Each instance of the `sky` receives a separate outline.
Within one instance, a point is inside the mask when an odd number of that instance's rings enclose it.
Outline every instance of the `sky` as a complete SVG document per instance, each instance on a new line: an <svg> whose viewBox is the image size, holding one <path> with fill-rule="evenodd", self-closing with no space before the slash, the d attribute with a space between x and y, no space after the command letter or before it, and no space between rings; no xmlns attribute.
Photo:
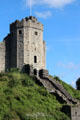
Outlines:
<svg viewBox="0 0 80 120"><path fill-rule="evenodd" d="M21 19L31 15L37 17L37 18L44 26L44 39L46 42L46 67L51 75L59 76L60 78L61 79L74 87L75 87L75 83L76 81L80 76L80 34L80 0L30 0L1 0L0 3L0 41L2 41L5 36L9 33L9 24L13 22L17 19L21 20Z"/></svg>

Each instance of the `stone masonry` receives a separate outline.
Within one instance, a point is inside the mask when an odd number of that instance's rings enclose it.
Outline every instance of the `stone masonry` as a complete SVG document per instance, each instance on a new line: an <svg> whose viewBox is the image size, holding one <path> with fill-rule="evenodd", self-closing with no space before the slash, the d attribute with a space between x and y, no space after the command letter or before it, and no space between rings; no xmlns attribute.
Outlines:
<svg viewBox="0 0 80 120"><path fill-rule="evenodd" d="M4 38L4 42L1 42L0 45L0 72L3 71L7 70L11 68L17 68L22 69L24 65L28 64L33 66L33 68L38 70L41 69L45 69L46 65L46 48L45 41L43 41L43 26L40 22L39 23L35 17L29 16L31 17L27 17L21 20L22 21L16 20L14 23L10 24L10 32L7 36L7 37Z"/></svg>
<svg viewBox="0 0 80 120"><path fill-rule="evenodd" d="M80 105L78 104L79 105L73 106L71 108L71 120L80 120Z"/></svg>
<svg viewBox="0 0 80 120"><path fill-rule="evenodd" d="M5 42L1 42L0 45L0 71L4 71L5 69Z"/></svg>

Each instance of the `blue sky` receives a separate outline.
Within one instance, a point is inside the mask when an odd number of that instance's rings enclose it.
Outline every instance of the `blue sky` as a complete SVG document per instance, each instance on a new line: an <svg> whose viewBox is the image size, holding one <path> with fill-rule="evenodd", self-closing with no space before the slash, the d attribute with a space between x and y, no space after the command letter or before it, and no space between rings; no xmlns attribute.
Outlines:
<svg viewBox="0 0 80 120"><path fill-rule="evenodd" d="M47 49L47 69L48 69L50 74L59 76L61 79L70 84L73 86L75 86L75 82L78 77L80 77L80 35L80 1L78 0L32 0L31 5L29 0L1 0L0 3L0 41L2 41L5 36L9 33L9 24L13 22L17 19L21 20L23 18L30 15L30 5L32 9L32 15L37 17L39 21L41 21L44 25L44 40L46 41Z"/></svg>

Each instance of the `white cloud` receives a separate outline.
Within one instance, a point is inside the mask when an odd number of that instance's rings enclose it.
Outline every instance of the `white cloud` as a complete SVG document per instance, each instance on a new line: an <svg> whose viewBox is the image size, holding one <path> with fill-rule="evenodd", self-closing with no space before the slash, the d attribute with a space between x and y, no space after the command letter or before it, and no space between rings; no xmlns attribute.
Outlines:
<svg viewBox="0 0 80 120"><path fill-rule="evenodd" d="M52 7L59 8L64 6L68 4L70 4L75 0L44 0L44 3Z"/></svg>
<svg viewBox="0 0 80 120"><path fill-rule="evenodd" d="M70 4L76 0L31 0L31 6L38 5L47 5L49 7L57 8L61 8L65 6L66 5ZM29 8L30 4L30 0L25 0L26 4L26 6L28 6Z"/></svg>
<svg viewBox="0 0 80 120"><path fill-rule="evenodd" d="M44 12L35 12L36 16L42 18L46 19L47 18L53 15L52 14L50 11L46 11Z"/></svg>
<svg viewBox="0 0 80 120"><path fill-rule="evenodd" d="M76 70L80 68L80 64L75 64L72 62L67 63L65 64L61 62L60 62L56 65L59 67L72 70Z"/></svg>

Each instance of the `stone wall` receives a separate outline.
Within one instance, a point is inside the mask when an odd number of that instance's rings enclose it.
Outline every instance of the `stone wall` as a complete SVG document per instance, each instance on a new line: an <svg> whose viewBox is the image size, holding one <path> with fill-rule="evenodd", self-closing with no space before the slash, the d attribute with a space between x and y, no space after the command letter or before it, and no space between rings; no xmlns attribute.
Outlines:
<svg viewBox="0 0 80 120"><path fill-rule="evenodd" d="M10 64L11 52L11 35L9 34L4 38L5 44L5 71L8 71L10 68Z"/></svg>
<svg viewBox="0 0 80 120"><path fill-rule="evenodd" d="M17 68L23 69L22 68L24 64L24 29L22 28L18 28L17 31Z"/></svg>
<svg viewBox="0 0 80 120"><path fill-rule="evenodd" d="M40 22L39 23L35 17L28 17L30 18L25 18L20 21L16 21L10 25L10 29L11 35L13 32L13 36L11 42L12 40L11 45L12 47L11 52L13 53L10 55L15 57L12 60L12 56L11 59L11 66L13 67L17 67L21 69L23 65L28 64L32 65L35 69L39 70L40 69L45 69L46 63L46 56L45 51L46 53L45 46L45 42L43 40L43 26ZM18 64L16 66L14 63ZM16 63L16 59L17 59L17 63ZM12 62L13 64L13 66L12 66ZM36 57L36 61L35 59Z"/></svg>
<svg viewBox="0 0 80 120"><path fill-rule="evenodd" d="M10 61L10 68L17 68L17 30L14 26L14 28L10 28L11 39L10 40L10 47L9 45L10 49L10 59L9 57Z"/></svg>
<svg viewBox="0 0 80 120"><path fill-rule="evenodd" d="M27 64L34 65L32 66L38 70L40 69L44 69L45 67L45 61L46 63L45 56L45 52L44 54L45 50L45 45L43 41L43 25L40 23L34 18L34 19L33 21L33 16L32 18L25 22L24 23L25 27L24 28L24 63ZM34 58L35 56L37 60L35 61L37 62L34 62Z"/></svg>
<svg viewBox="0 0 80 120"><path fill-rule="evenodd" d="M71 109L71 120L80 120L80 105L75 105L77 106L72 106Z"/></svg>
<svg viewBox="0 0 80 120"><path fill-rule="evenodd" d="M3 71L5 71L5 42L0 42L0 72Z"/></svg>
<svg viewBox="0 0 80 120"><path fill-rule="evenodd" d="M46 69L46 44L44 40L43 43L43 68Z"/></svg>
<svg viewBox="0 0 80 120"><path fill-rule="evenodd" d="M5 37L4 42L5 40L5 44L4 46L2 42L1 45L0 55L2 55L1 60L1 63L3 58L5 59L4 60L3 59L3 64L0 64L0 69L2 70L4 67L6 70L6 71L11 68L17 68L22 69L22 68L25 64L29 64L29 65L33 66L33 68L38 70L43 69L45 69L46 65L46 49L45 49L46 47L45 42L43 40L43 27L42 23L38 22L38 20L34 17L30 16L30 17L22 19L21 21L17 20L14 23L10 24L10 33ZM5 58L4 57L4 54L2 53L5 53ZM5 60L5 66L4 64L3 66L4 62ZM5 45L5 50L4 48Z"/></svg>

